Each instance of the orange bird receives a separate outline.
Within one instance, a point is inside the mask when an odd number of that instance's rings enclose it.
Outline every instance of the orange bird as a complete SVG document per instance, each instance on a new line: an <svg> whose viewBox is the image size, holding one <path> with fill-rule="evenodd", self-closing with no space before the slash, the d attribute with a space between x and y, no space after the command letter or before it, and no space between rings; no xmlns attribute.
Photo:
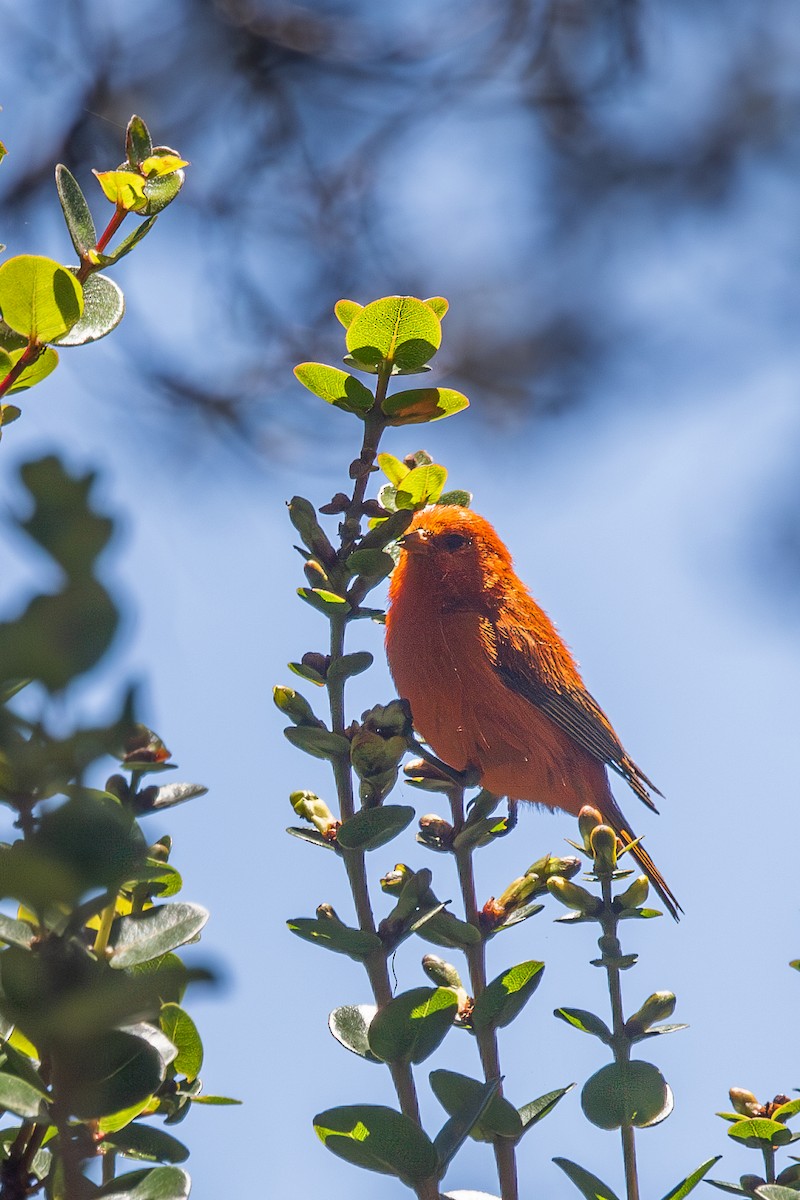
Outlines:
<svg viewBox="0 0 800 1200"><path fill-rule="evenodd" d="M606 767L614 768L648 807L656 811L649 791L662 795L627 754L604 712L585 688L573 657L553 624L514 572L511 555L490 524L475 512L459 506L440 505L417 512L401 543L400 559L390 581L386 641L389 665L400 695L409 701L416 728L441 759L457 770L477 769L482 785L495 794L566 810L576 816L584 805L595 806L625 844L635 839L610 789ZM681 907L647 852L638 843L630 850L676 920Z"/></svg>

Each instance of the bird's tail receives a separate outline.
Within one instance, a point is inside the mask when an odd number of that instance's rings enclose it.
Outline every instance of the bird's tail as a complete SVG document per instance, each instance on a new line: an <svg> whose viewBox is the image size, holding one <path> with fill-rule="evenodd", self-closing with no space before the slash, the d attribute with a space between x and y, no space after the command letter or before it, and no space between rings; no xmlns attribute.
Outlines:
<svg viewBox="0 0 800 1200"><path fill-rule="evenodd" d="M683 910L661 873L648 853L627 826L627 822L612 796L611 802L603 805L603 815L624 844L631 847L629 852L635 859L660 897L672 917L678 921Z"/></svg>

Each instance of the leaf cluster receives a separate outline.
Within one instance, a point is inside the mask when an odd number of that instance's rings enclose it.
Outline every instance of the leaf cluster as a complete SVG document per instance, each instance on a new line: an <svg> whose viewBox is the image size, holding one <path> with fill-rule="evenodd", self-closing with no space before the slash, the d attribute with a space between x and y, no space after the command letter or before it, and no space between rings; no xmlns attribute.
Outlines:
<svg viewBox="0 0 800 1200"><path fill-rule="evenodd" d="M189 1178L179 1166L189 1155L181 1141L153 1124L153 1118L177 1125L195 1102L214 1102L201 1094L202 1040L183 1002L188 984L211 981L208 970L187 968L175 951L198 939L209 915L201 906L175 899L183 887L179 871L170 863L171 838L149 841L140 819L206 792L194 783L159 783L159 776L175 768L161 739L136 721L133 695L126 693L108 724L53 733L49 717L54 701L103 659L119 620L116 605L97 577L98 560L114 531L111 520L91 506L93 476L72 476L54 455L21 468L30 506L18 526L59 569L61 581L54 593L34 596L15 619L0 623L0 802L13 812L21 837L0 845L0 898L14 907L0 914L0 1107L7 1121L0 1129L0 1196L11 1198L41 1188L53 1200L91 1196L156 1196L170 1200L188 1195ZM83 1180L81 1163L99 1155L108 1161L102 1189ZM88 785L87 774L111 757L118 767L100 788ZM117 1155L152 1165L115 1179L113 1164Z"/></svg>
<svg viewBox="0 0 800 1200"><path fill-rule="evenodd" d="M132 251L151 230L160 212L176 197L184 182L185 160L169 147L153 146L151 136L143 120L134 115L127 126L125 142L126 159L114 171L94 171L106 199L114 206L104 232L98 235L88 202L74 176L62 163L55 168L58 197L78 263L67 266L47 257L21 254L0 264L0 398L24 391L45 379L59 364L58 348L88 344L107 335L121 322L125 309L123 292L105 272ZM130 215L143 220L110 251L109 243L126 218ZM22 414L16 404L1 404L0 409L0 431Z"/></svg>

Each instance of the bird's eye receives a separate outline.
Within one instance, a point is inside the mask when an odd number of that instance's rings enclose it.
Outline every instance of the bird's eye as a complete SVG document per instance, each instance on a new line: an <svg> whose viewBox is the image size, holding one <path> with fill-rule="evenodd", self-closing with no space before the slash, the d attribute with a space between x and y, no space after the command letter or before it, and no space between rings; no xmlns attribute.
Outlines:
<svg viewBox="0 0 800 1200"><path fill-rule="evenodd" d="M451 552L459 550L468 544L469 540L467 537L456 533L444 534L441 540L441 544L446 550Z"/></svg>

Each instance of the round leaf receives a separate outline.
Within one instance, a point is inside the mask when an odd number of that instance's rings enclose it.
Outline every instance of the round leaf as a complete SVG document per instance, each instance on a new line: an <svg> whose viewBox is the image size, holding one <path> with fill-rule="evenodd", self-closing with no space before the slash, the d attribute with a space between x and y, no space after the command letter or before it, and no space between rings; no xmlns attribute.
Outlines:
<svg viewBox="0 0 800 1200"><path fill-rule="evenodd" d="M400 994L378 1012L369 1028L369 1045L373 1052L384 1062L419 1063L429 1056L441 1042L452 1025L457 1012L457 995L449 988L434 988L420 987Z"/></svg>
<svg viewBox="0 0 800 1200"><path fill-rule="evenodd" d="M0 1071L0 1108L26 1119L35 1119L47 1105L47 1098L44 1092L39 1090L26 1081L13 1075Z"/></svg>
<svg viewBox="0 0 800 1200"><path fill-rule="evenodd" d="M433 1175L437 1171L438 1161L433 1144L419 1127L407 1117L385 1106L358 1105L330 1109L314 1117L314 1128L326 1147L338 1156L355 1165L380 1173L398 1177L410 1186Z"/></svg>
<svg viewBox="0 0 800 1200"><path fill-rule="evenodd" d="M109 1146L126 1157L153 1162L180 1163L185 1161L189 1156L188 1148L175 1138L160 1129L138 1122L129 1124L115 1132L107 1132L103 1139L103 1146Z"/></svg>
<svg viewBox="0 0 800 1200"><path fill-rule="evenodd" d="M346 411L361 415L367 413L374 405L375 397L356 377L340 369L314 362L305 362L294 368L294 373L297 378L307 389L327 402Z"/></svg>
<svg viewBox="0 0 800 1200"><path fill-rule="evenodd" d="M83 287L84 295L84 308L82 317L64 334L55 339L60 346L77 346L95 341L107 335L120 323L125 311L125 303L123 293L117 284L107 276L95 272L88 277Z"/></svg>
<svg viewBox="0 0 800 1200"><path fill-rule="evenodd" d="M338 844L346 849L373 850L388 843L410 824L416 814L412 806L387 805L382 807L362 809L342 824L337 833Z"/></svg>
<svg viewBox="0 0 800 1200"><path fill-rule="evenodd" d="M344 327L348 328L359 312L363 310L363 306L354 301L345 299L340 299L334 307L334 312L337 318Z"/></svg>
<svg viewBox="0 0 800 1200"><path fill-rule="evenodd" d="M377 1063L382 1061L370 1050L368 1036L369 1025L378 1011L376 1006L363 1004L341 1006L332 1011L329 1018L329 1029L336 1040L348 1050L370 1062Z"/></svg>
<svg viewBox="0 0 800 1200"><path fill-rule="evenodd" d="M673 1106L672 1092L660 1072L653 1064L637 1060L626 1063L612 1063L598 1071L585 1083L581 1096L581 1104L586 1117L596 1126L606 1129L614 1129L624 1125L643 1127L656 1124L668 1116Z"/></svg>
<svg viewBox="0 0 800 1200"><path fill-rule="evenodd" d="M40 256L25 255L9 259L0 266L0 308L5 323L19 333L42 342L48 342L66 333L81 317L83 310L83 296L81 286L69 270L53 260Z"/></svg>
<svg viewBox="0 0 800 1200"><path fill-rule="evenodd" d="M106 1198L110 1200L188 1200L191 1185L189 1175L179 1168L171 1165L143 1171L130 1172L117 1178L102 1187L94 1193L95 1200Z"/></svg>
<svg viewBox="0 0 800 1200"><path fill-rule="evenodd" d="M389 425L396 426L430 422L453 415L469 406L469 400L461 393L452 389L436 388L426 388L398 392L386 397L381 407Z"/></svg>
<svg viewBox="0 0 800 1200"><path fill-rule="evenodd" d="M533 959L513 967L492 981L476 1000L472 1015L472 1025L476 1030L492 1026L499 1028L508 1025L522 1008L541 982L544 964Z"/></svg>
<svg viewBox="0 0 800 1200"><path fill-rule="evenodd" d="M348 350L355 360L372 367L385 363L406 370L418 370L434 355L441 343L441 325L433 310L416 298L393 296L383 298L368 305L355 316L347 329L346 342Z"/></svg>
<svg viewBox="0 0 800 1200"><path fill-rule="evenodd" d="M760 1149L784 1145L792 1140L791 1130L783 1123L766 1118L754 1118L738 1121L728 1129L728 1135L737 1140L741 1141L750 1148Z"/></svg>
<svg viewBox="0 0 800 1200"><path fill-rule="evenodd" d="M166 1036L175 1046L178 1052L174 1062L175 1069L190 1080L196 1079L199 1074L203 1060L203 1045L197 1028L189 1014L176 1003L167 1003L162 1006L159 1019L162 1030Z"/></svg>
<svg viewBox="0 0 800 1200"><path fill-rule="evenodd" d="M56 351L48 346L38 355L34 361L21 372L7 394L11 395L28 389L36 385L49 375L58 365L59 357ZM17 363L25 352L24 349L10 351L9 356L9 368ZM8 419L4 419L3 424L11 423Z"/></svg>
<svg viewBox="0 0 800 1200"><path fill-rule="evenodd" d="M449 1116L456 1116L480 1102L486 1084L454 1071L440 1069L431 1072L429 1079L434 1094ZM503 1097L494 1095L469 1133L475 1140L490 1141L494 1135L517 1139L523 1132L522 1120L516 1109Z"/></svg>
<svg viewBox="0 0 800 1200"><path fill-rule="evenodd" d="M178 902L152 907L139 916L124 917L115 922L111 941L113 952L110 966L121 969L154 959L196 938L208 920L208 911L197 904Z"/></svg>
<svg viewBox="0 0 800 1200"><path fill-rule="evenodd" d="M351 928L328 921L310 918L296 918L287 922L289 930L303 939L317 944L338 953L342 953L357 961L363 961L376 951L382 949L383 944L378 936L370 932Z"/></svg>
<svg viewBox="0 0 800 1200"><path fill-rule="evenodd" d="M153 1094L165 1078L165 1066L161 1055L153 1045L128 1031L111 1030L85 1041L70 1043L60 1049L57 1062L58 1077L63 1081L60 1096L74 1115L82 1119L91 1119L118 1112Z"/></svg>

